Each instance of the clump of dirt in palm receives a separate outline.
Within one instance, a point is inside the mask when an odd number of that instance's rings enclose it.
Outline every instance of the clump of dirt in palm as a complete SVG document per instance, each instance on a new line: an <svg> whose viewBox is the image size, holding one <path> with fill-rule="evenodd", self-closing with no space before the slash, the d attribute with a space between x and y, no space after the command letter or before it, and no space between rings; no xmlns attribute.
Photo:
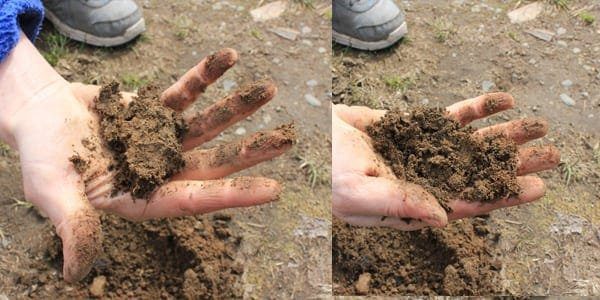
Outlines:
<svg viewBox="0 0 600 300"><path fill-rule="evenodd" d="M151 86L141 88L138 95L127 105L122 104L122 97L119 91L119 83L113 82L103 87L95 101L95 109L101 118L100 125L100 135L113 155L113 163L110 168L116 172L115 183L115 192L122 191L130 192L135 198L145 198L168 178L183 168L185 164L181 142L186 129L185 123L179 113L161 104L158 88Z"/></svg>
<svg viewBox="0 0 600 300"><path fill-rule="evenodd" d="M450 212L451 210L447 203L452 199L461 199L474 202L491 202L519 194L519 187L516 180L517 170L517 145L511 140L502 134L483 136L474 135L475 128L468 126L463 127L455 120L448 117L442 108L417 107L407 114L399 110L391 110L379 121L366 129L373 140L374 149L381 154L399 178L421 185L434 195L445 209Z"/></svg>
<svg viewBox="0 0 600 300"><path fill-rule="evenodd" d="M427 228L417 231L401 231L389 228L372 228L356 227L334 218L332 243L334 295L354 295L358 294L379 295L441 295L456 296L491 295L503 293L499 274L502 264L494 250L498 236L490 232L487 219L483 218L457 220L444 228Z"/></svg>

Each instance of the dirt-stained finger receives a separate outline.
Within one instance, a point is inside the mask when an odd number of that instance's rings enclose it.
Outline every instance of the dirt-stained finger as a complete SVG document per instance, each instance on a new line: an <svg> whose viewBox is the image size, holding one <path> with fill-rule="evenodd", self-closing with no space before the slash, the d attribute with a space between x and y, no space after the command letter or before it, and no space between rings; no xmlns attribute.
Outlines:
<svg viewBox="0 0 600 300"><path fill-rule="evenodd" d="M507 93L499 92L497 93L491 93L482 95L477 97L452 104L446 108L449 116L455 119L463 125L463 126L477 119L483 118L498 112L514 107L515 101L513 97Z"/></svg>
<svg viewBox="0 0 600 300"><path fill-rule="evenodd" d="M560 162L560 151L554 145L549 145L543 146L530 147L519 149L517 172L518 175L523 175L550 169L557 167Z"/></svg>
<svg viewBox="0 0 600 300"><path fill-rule="evenodd" d="M521 176L516 178L522 191L517 196L506 199L499 200L495 202L483 204L479 202L469 202L462 200L456 200L450 201L449 205L452 209L452 212L448 214L449 220L453 220L468 217L472 217L488 213L493 210L506 207L514 206L534 201L544 196L545 194L546 188L543 180L536 176Z"/></svg>
<svg viewBox="0 0 600 300"><path fill-rule="evenodd" d="M161 99L165 105L177 111L182 111L197 99L197 97L206 90L207 86L213 83L237 62L238 58L237 52L233 49L225 48L205 58L194 67L187 72L173 85L163 92Z"/></svg>
<svg viewBox="0 0 600 300"><path fill-rule="evenodd" d="M363 106L349 106L341 104L336 104L338 105L333 105L332 112L345 122L349 124L357 129L362 131L366 131L366 127L381 119L385 115L387 111L385 110L379 110L373 109Z"/></svg>
<svg viewBox="0 0 600 300"><path fill-rule="evenodd" d="M190 149L212 139L225 129L255 112L255 111L274 97L277 91L275 84L271 80L265 79L248 85L228 96L222 99L205 109L187 114L183 117L190 128L183 142L184 149Z"/></svg>
<svg viewBox="0 0 600 300"><path fill-rule="evenodd" d="M258 132L238 142L223 145L209 149L197 149L186 152L184 155L186 162L186 167L178 174L173 177L172 180L204 180L215 179L224 177L280 155L289 150L296 140L295 131L293 124L285 124L271 131Z"/></svg>
<svg viewBox="0 0 600 300"><path fill-rule="evenodd" d="M476 134L483 136L497 134L502 134L513 140L516 144L523 144L532 140L545 136L548 131L548 124L544 119L535 117L533 118L527 118L503 123L496 125L483 128L476 131Z"/></svg>

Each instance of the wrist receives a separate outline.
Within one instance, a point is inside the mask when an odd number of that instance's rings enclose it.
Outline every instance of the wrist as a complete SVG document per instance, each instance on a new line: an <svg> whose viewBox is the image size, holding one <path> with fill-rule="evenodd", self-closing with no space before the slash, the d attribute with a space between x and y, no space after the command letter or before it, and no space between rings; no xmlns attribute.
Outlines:
<svg viewBox="0 0 600 300"><path fill-rule="evenodd" d="M19 112L28 106L44 98L44 96L52 92L57 86L61 86L65 83L63 78L47 63L30 41L26 38L24 34L21 34L20 40L10 53L0 65L0 138L13 147L15 143L13 134Z"/></svg>

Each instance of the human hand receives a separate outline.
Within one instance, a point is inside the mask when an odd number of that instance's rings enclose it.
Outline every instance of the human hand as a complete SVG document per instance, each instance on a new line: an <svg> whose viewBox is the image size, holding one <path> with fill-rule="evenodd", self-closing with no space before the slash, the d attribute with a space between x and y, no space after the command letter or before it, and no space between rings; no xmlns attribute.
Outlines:
<svg viewBox="0 0 600 300"><path fill-rule="evenodd" d="M538 177L530 174L556 167L560 160L559 151L553 146L520 148L518 156L518 182L522 190L518 196L483 204L456 199L448 202L452 212L447 214L432 195L420 186L400 180L396 177L380 156L374 152L370 138L366 133L366 127L381 119L386 114L385 110L375 110L359 106L334 105L332 109L332 158L333 214L351 224L365 226L385 226L405 230L414 230L429 226L443 227L451 220L485 214L495 209L517 205L537 200L545 194L544 182ZM456 103L446 108L450 117L454 118L464 126L473 121L514 106L514 99L506 93L484 95ZM547 133L547 125L545 121L531 118L526 118L479 129L473 134L484 135L502 133L520 145L543 136ZM493 112L486 112L486 102L493 97L498 103ZM544 125L535 127L531 130L525 129L534 122Z"/></svg>
<svg viewBox="0 0 600 300"><path fill-rule="evenodd" d="M64 261L63 272L65 280L72 282L82 279L90 270L101 248L102 236L98 210L114 213L127 219L138 221L147 219L200 214L226 208L256 205L279 199L281 187L275 180L257 177L244 177L229 180L221 178L282 154L291 147L293 140L280 129L252 135L238 142L207 149L194 149L199 145L212 139L229 126L245 118L274 97L277 88L271 82L262 82L243 92L237 92L200 111L189 112L184 118L190 129L183 141L185 153L186 167L153 193L146 201L134 200L128 192L112 196L114 174L108 170L110 154L99 139L99 119L93 108L94 98L98 95L99 87L77 83L70 84L60 77L46 64L26 38L22 38L15 51L20 51L0 71L10 79L15 77L15 67L22 53L26 53L27 60L32 61L40 80L46 81L39 90L18 99L20 103L8 103L5 109L0 109L0 136L19 152L23 177L25 197L50 218L62 240ZM237 62L238 56L234 50L225 49L202 61L162 94L161 99L165 105L179 111L184 110L211 84ZM75 153L90 163L84 174L79 174L69 160ZM123 102L130 102L135 94L123 93ZM231 112L226 115L214 113L225 109ZM81 141L85 139L92 144L84 147ZM10 95L14 98L27 93ZM99 149L95 153L88 149Z"/></svg>

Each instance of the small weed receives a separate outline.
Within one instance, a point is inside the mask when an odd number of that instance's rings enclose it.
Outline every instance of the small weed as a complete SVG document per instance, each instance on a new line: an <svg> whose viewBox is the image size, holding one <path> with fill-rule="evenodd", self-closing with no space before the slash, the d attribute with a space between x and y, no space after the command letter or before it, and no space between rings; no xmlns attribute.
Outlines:
<svg viewBox="0 0 600 300"><path fill-rule="evenodd" d="M314 8L314 0L293 0L293 2L301 5L302 6L309 8Z"/></svg>
<svg viewBox="0 0 600 300"><path fill-rule="evenodd" d="M263 36L262 32L257 29L251 29L250 34L255 38L262 41L263 40Z"/></svg>
<svg viewBox="0 0 600 300"><path fill-rule="evenodd" d="M449 38L454 32L453 28L453 24L447 21L440 19L436 19L438 20L435 20L433 24L432 24L434 28L434 34L436 41L442 43L446 42Z"/></svg>
<svg viewBox="0 0 600 300"><path fill-rule="evenodd" d="M578 15L581 20L588 25L592 25L595 21L596 20L594 15L587 11L583 11Z"/></svg>
<svg viewBox="0 0 600 300"><path fill-rule="evenodd" d="M520 42L519 38L517 37L517 33L511 31L507 33L507 36L516 42Z"/></svg>
<svg viewBox="0 0 600 300"><path fill-rule="evenodd" d="M316 184L325 182L324 176L325 176L321 170L321 168L313 161L304 157L298 155L296 159L299 159L301 164L300 163L299 169L305 170L311 188L315 188Z"/></svg>
<svg viewBox="0 0 600 300"><path fill-rule="evenodd" d="M323 14L323 17L327 20L332 20L332 11L331 9L327 9Z"/></svg>
<svg viewBox="0 0 600 300"><path fill-rule="evenodd" d="M16 209L20 207L22 207L26 209L31 209L33 206L30 202L22 200L12 197L13 202L12 207Z"/></svg>
<svg viewBox="0 0 600 300"><path fill-rule="evenodd" d="M565 181L566 187L570 185L572 181L577 180L579 176L578 164L579 162L578 160L574 161L568 160L570 159L565 159L564 161L559 164L561 172L563 175L563 180Z"/></svg>
<svg viewBox="0 0 600 300"><path fill-rule="evenodd" d="M55 32L53 32L44 36L44 41L47 46L47 50L42 52L43 57L47 60L50 65L55 66L59 61L61 59L67 54L67 45L69 41L67 37Z"/></svg>
<svg viewBox="0 0 600 300"><path fill-rule="evenodd" d="M150 80L147 77L134 74L127 74L122 77L121 81L125 87L131 90L136 90L140 87L148 84Z"/></svg>
<svg viewBox="0 0 600 300"><path fill-rule="evenodd" d="M561 9L568 9L568 7L570 3L571 0L548 0L549 3Z"/></svg>
<svg viewBox="0 0 600 300"><path fill-rule="evenodd" d="M176 19L174 23L176 28L175 34L178 39L183 40L188 37L191 32L191 28L193 27L193 23L192 22L189 18L185 17L183 17Z"/></svg>
<svg viewBox="0 0 600 300"><path fill-rule="evenodd" d="M594 159L597 164L600 164L600 146L597 142L593 150L593 155Z"/></svg>
<svg viewBox="0 0 600 300"><path fill-rule="evenodd" d="M409 76L403 77L396 75L392 75L394 76L387 76L383 78L383 80L386 86L396 91L399 91L403 93L405 92L415 84L415 83L413 78Z"/></svg>

